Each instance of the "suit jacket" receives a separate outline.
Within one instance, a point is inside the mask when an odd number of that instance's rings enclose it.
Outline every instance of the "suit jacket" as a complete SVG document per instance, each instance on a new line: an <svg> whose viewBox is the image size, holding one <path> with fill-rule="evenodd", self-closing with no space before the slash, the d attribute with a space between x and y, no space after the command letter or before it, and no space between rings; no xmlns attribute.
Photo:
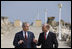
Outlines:
<svg viewBox="0 0 72 49"><path fill-rule="evenodd" d="M13 43L13 44L15 47L16 48L36 48L36 46L34 42L33 43L33 38L35 38L34 34L32 32L28 31L28 35L27 42L25 39L23 35L23 31L21 31L17 33L16 32L15 37ZM21 40L25 41L23 42L25 43L19 44L17 43Z"/></svg>
<svg viewBox="0 0 72 49"><path fill-rule="evenodd" d="M45 40L44 36L44 32L40 33L38 41L38 45L37 43L38 46L41 45L41 48L57 48L58 46L58 42L56 38L56 35L54 33L50 32L49 33L46 40ZM53 47L53 45L54 45L54 46Z"/></svg>

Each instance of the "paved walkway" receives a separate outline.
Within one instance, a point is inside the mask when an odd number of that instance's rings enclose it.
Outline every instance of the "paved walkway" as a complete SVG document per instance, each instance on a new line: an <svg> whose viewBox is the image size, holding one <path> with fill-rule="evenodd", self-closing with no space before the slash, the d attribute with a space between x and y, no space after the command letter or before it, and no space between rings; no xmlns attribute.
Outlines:
<svg viewBox="0 0 72 49"><path fill-rule="evenodd" d="M16 32L20 31L21 30L23 29L20 27L16 27L18 28L12 28L12 30L10 30L10 32L4 35L1 35L1 48L14 48L13 44L13 40ZM34 32L35 37L37 40L41 31L41 27L30 27L30 31ZM65 41L58 41L59 43L59 48L71 48L67 45L66 45ZM39 48L40 48L40 46L36 46Z"/></svg>

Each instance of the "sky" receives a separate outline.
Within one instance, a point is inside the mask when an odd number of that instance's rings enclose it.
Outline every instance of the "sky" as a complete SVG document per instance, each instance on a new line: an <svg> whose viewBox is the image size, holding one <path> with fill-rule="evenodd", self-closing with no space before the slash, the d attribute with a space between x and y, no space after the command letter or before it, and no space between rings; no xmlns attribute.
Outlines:
<svg viewBox="0 0 72 49"><path fill-rule="evenodd" d="M1 16L5 16L8 17L9 21L13 22L17 19L21 20L23 22L29 22L30 23L35 22L35 20L39 19L43 22L41 23L44 23L45 11L46 8L47 10L47 17L55 16L53 17L55 17L55 21L59 21L59 11L58 4L61 3L62 5L62 6L61 10L62 8L61 13L61 19L62 19L66 22L72 23L71 22L71 1L1 1ZM38 15L39 13L39 17Z"/></svg>

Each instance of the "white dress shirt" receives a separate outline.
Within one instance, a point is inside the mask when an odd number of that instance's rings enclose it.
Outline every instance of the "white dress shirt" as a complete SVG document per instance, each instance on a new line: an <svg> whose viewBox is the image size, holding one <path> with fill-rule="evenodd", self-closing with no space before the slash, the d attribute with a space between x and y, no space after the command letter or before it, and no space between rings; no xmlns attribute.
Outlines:
<svg viewBox="0 0 72 49"><path fill-rule="evenodd" d="M25 39L25 31L23 31L23 36ZM28 32L26 32L26 36L28 37Z"/></svg>
<svg viewBox="0 0 72 49"><path fill-rule="evenodd" d="M46 34L46 39L49 33L49 31L47 31Z"/></svg>

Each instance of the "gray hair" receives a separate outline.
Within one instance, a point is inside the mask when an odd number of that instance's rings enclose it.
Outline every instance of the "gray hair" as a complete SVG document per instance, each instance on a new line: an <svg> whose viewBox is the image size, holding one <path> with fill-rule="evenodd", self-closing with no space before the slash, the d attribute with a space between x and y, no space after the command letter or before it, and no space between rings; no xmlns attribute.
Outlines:
<svg viewBox="0 0 72 49"><path fill-rule="evenodd" d="M22 27L25 27L26 24L29 24L27 22L23 22L22 25Z"/></svg>
<svg viewBox="0 0 72 49"><path fill-rule="evenodd" d="M43 24L44 27L45 25L47 29L50 29L50 25L48 24Z"/></svg>

